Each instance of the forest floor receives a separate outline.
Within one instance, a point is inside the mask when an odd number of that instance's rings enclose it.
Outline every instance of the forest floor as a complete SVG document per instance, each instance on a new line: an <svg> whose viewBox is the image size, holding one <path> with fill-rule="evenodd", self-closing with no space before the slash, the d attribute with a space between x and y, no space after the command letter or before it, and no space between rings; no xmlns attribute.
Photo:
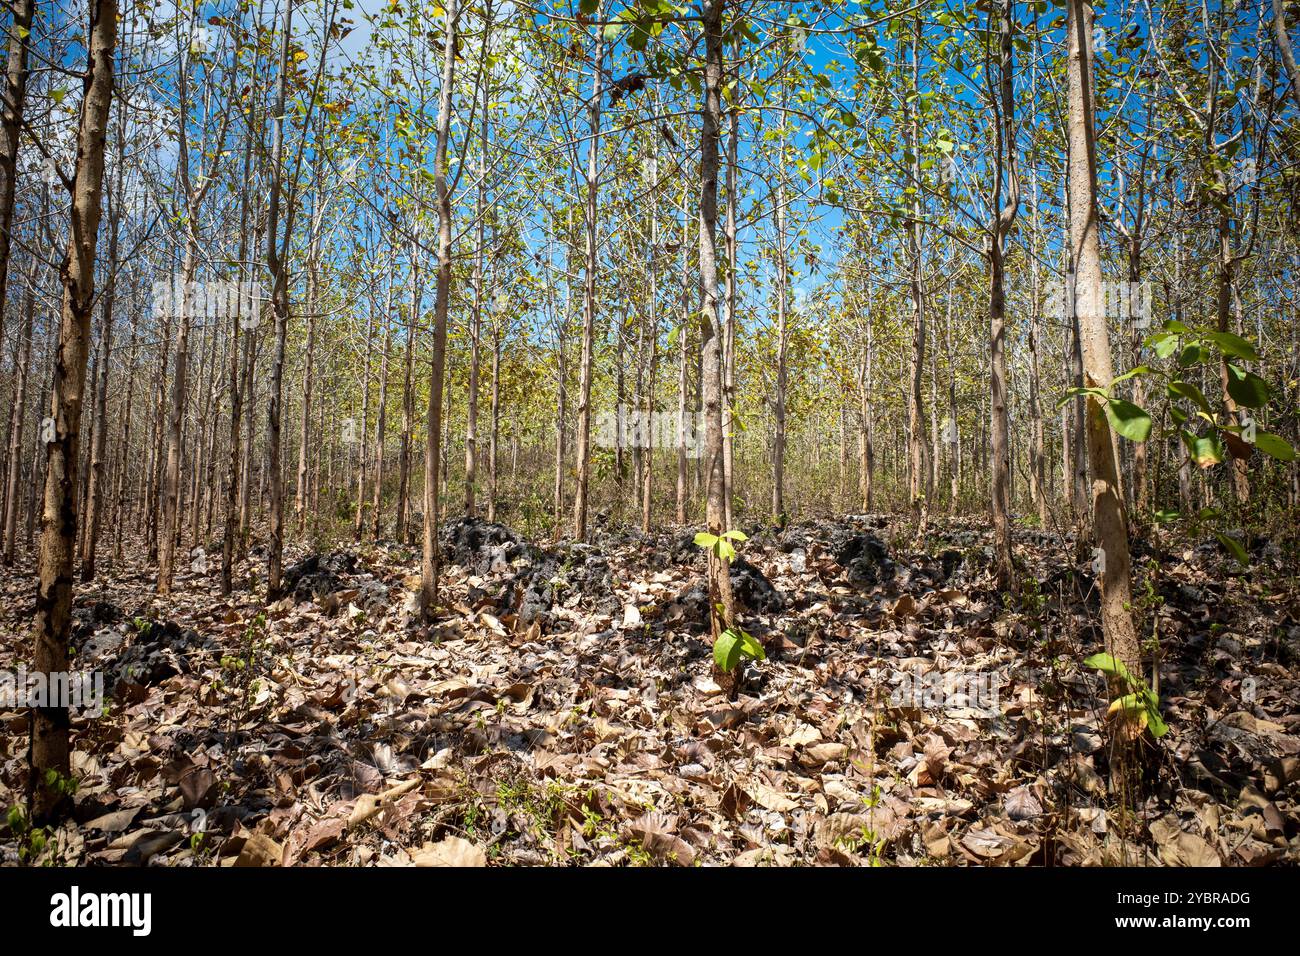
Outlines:
<svg viewBox="0 0 1300 956"><path fill-rule="evenodd" d="M939 519L919 541L901 517L851 516L752 532L733 571L748 629L765 644L769 659L750 664L734 701L711 681L703 555L687 530L648 535L601 527L590 545L532 545L501 526L463 519L445 525L444 613L428 627L416 615L419 553L396 543L290 556L287 597L265 604L265 553L254 547L228 600L218 596L217 559L185 570L168 598L154 594L152 569L120 570L75 594L75 669L102 672L111 699L103 715L74 717L75 820L35 836L15 814L0 824L0 864L34 860L97 865L790 864L873 865L1257 865L1300 862L1300 590L1275 545L1258 540L1245 571L1217 546L1151 541L1137 548L1136 615L1158 640L1160 705L1170 733L1143 741L1136 817L1124 814L1109 787L1112 737L1102 676L1081 663L1101 646L1091 567L1067 539L1026 529L1016 532L1023 590L1009 597L993 591L985 520ZM28 655L35 586L30 566L0 577L0 670L16 671ZM0 810L23 803L28 725L25 711L0 711Z"/></svg>

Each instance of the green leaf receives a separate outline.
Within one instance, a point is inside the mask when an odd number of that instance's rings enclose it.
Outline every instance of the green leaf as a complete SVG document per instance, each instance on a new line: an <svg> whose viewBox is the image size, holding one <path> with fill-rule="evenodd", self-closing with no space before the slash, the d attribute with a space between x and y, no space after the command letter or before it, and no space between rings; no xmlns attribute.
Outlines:
<svg viewBox="0 0 1300 956"><path fill-rule="evenodd" d="M580 0L579 9L584 15L589 16L594 15L597 9L599 0Z"/></svg>
<svg viewBox="0 0 1300 956"><path fill-rule="evenodd" d="M1227 389L1231 397L1240 405L1251 408L1263 407L1268 402L1270 395L1270 387L1267 382L1258 376L1231 363L1227 363Z"/></svg>
<svg viewBox="0 0 1300 956"><path fill-rule="evenodd" d="M711 549L719 540L717 536L705 531L701 531L694 536L694 544L699 547L707 549Z"/></svg>
<svg viewBox="0 0 1300 956"><path fill-rule="evenodd" d="M1239 542L1223 533L1215 532L1215 536L1220 542L1242 566L1249 566L1249 558L1244 548Z"/></svg>
<svg viewBox="0 0 1300 956"><path fill-rule="evenodd" d="M761 644L751 635L741 630L740 635L740 643L742 654L746 657L756 660L766 660L766 656L765 651Z"/></svg>
<svg viewBox="0 0 1300 956"><path fill-rule="evenodd" d="M1135 693L1131 693L1123 696L1112 702L1109 709L1111 711L1120 710L1130 712L1135 712L1147 710L1147 702L1145 697Z"/></svg>
<svg viewBox="0 0 1300 956"><path fill-rule="evenodd" d="M1196 436L1184 430L1182 434L1191 457L1198 466L1204 469L1221 462L1223 458L1223 449L1216 435L1201 437Z"/></svg>
<svg viewBox="0 0 1300 956"><path fill-rule="evenodd" d="M1244 338L1228 332L1209 332L1204 337L1213 342L1225 353L1250 361L1259 361L1260 357L1252 344Z"/></svg>
<svg viewBox="0 0 1300 956"><path fill-rule="evenodd" d="M1132 403L1121 399L1113 399L1104 406L1106 417L1115 431L1123 437L1136 442L1143 442L1149 437L1153 421L1144 410Z"/></svg>
<svg viewBox="0 0 1300 956"><path fill-rule="evenodd" d="M729 629L720 634L714 645L714 660L719 669L728 673L735 669L741 658L742 648L741 639L731 630Z"/></svg>
<svg viewBox="0 0 1300 956"><path fill-rule="evenodd" d="M1097 653L1084 660L1084 666L1102 671L1109 676L1120 678L1131 683L1131 678L1123 662L1109 653Z"/></svg>
<svg viewBox="0 0 1300 956"><path fill-rule="evenodd" d="M1146 365L1140 365L1116 377L1112 381L1112 386L1117 383L1124 381L1131 378L1151 373L1153 369Z"/></svg>
<svg viewBox="0 0 1300 956"><path fill-rule="evenodd" d="M722 535L724 539L743 541L748 540L747 535L739 530L729 530Z"/></svg>
<svg viewBox="0 0 1300 956"><path fill-rule="evenodd" d="M1154 349L1156 356L1162 359L1167 358L1177 349L1179 338L1175 333L1165 332L1149 336L1144 343Z"/></svg>
<svg viewBox="0 0 1300 956"><path fill-rule="evenodd" d="M1179 380L1174 380L1167 385L1167 391L1170 399L1185 398L1189 399L1197 404L1199 408L1207 414L1211 414L1211 408L1203 393L1195 385Z"/></svg>
<svg viewBox="0 0 1300 956"><path fill-rule="evenodd" d="M1293 447L1286 441L1276 434L1257 430L1255 437L1255 445L1262 451L1276 459L1289 462L1296 460L1296 453Z"/></svg>

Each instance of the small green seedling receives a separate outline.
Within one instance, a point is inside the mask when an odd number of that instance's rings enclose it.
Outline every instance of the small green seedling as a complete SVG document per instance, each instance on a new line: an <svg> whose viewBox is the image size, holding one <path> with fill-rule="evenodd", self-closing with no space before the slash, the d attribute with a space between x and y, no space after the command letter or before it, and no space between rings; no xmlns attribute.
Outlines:
<svg viewBox="0 0 1300 956"><path fill-rule="evenodd" d="M1149 729L1154 737L1159 738L1170 730L1159 713L1159 698L1146 684L1144 680L1131 674L1122 661L1107 653L1100 653L1091 656L1083 662L1085 666L1099 670L1115 681L1122 681L1128 692L1113 700L1108 709L1108 714L1120 714L1135 727L1138 733L1144 728Z"/></svg>

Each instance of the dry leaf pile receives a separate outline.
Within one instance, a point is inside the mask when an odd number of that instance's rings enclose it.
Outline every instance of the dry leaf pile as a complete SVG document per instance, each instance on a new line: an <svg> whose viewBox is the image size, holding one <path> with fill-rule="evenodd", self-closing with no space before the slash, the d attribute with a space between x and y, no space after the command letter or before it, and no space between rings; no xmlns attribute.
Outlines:
<svg viewBox="0 0 1300 956"><path fill-rule="evenodd" d="M240 568L234 598L219 599L215 570L180 575L175 595L157 598L148 571L121 571L76 594L76 667L103 672L114 697L104 716L75 719L76 815L39 846L0 823L0 862L34 858L86 864L455 866L565 864L1095 865L1116 862L1180 865L1257 865L1300 861L1300 605L1278 556L1262 544L1245 574L1210 547L1166 552L1153 542L1139 558L1138 614L1159 641L1159 691L1170 734L1144 746L1144 776L1135 818L1126 818L1108 787L1111 738L1102 679L1079 663L1101 647L1090 570L1069 541L1029 531L1018 534L1025 589L1008 600L992 591L987 531L981 522L943 521L918 542L884 516L856 516L752 532L732 573L747 629L765 644L769 660L750 666L734 701L711 681L702 555L686 532L651 535L602 528L592 545L537 546L496 525L463 519L445 526L444 612L428 626L416 614L419 554L398 544L296 557L282 597L270 603L248 583L265 579L257 551ZM0 668L14 670L28 658L34 582L29 569L4 578ZM0 715L0 809L21 803L26 771L27 715L11 710ZM953 692L936 702L897 693L934 675L949 688L996 686L994 705Z"/></svg>

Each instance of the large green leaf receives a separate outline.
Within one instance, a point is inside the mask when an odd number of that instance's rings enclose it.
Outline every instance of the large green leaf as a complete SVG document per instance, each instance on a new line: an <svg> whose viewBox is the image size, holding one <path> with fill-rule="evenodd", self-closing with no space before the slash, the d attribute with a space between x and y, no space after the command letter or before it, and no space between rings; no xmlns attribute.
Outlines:
<svg viewBox="0 0 1300 956"><path fill-rule="evenodd" d="M1084 666L1102 671L1109 676L1121 678L1127 682L1131 682L1129 672L1121 660L1108 653L1097 653L1084 660Z"/></svg>
<svg viewBox="0 0 1300 956"><path fill-rule="evenodd" d="M1270 387L1266 381L1253 373L1228 363L1227 389L1231 397L1240 405L1251 408L1263 407L1268 402L1270 395Z"/></svg>
<svg viewBox="0 0 1300 956"><path fill-rule="evenodd" d="M1178 348L1179 338L1175 333L1163 332L1147 337L1145 344L1154 349L1156 356L1162 359L1167 358Z"/></svg>
<svg viewBox="0 0 1300 956"><path fill-rule="evenodd" d="M1293 447L1281 437L1269 432L1257 431L1255 438L1255 445L1262 451L1274 458L1283 461L1292 461L1296 459L1296 453Z"/></svg>
<svg viewBox="0 0 1300 956"><path fill-rule="evenodd" d="M729 629L720 634L714 645L714 660L719 669L728 673L734 669L741 659L742 645L739 636Z"/></svg>
<svg viewBox="0 0 1300 956"><path fill-rule="evenodd" d="M1228 332L1207 332L1205 337L1216 344L1223 352L1248 361L1257 361L1261 358L1252 344L1244 338Z"/></svg>
<svg viewBox="0 0 1300 956"><path fill-rule="evenodd" d="M1242 566L1248 566L1249 560L1247 553L1242 545L1233 538L1220 532L1216 532L1216 537L1220 542Z"/></svg>
<svg viewBox="0 0 1300 956"><path fill-rule="evenodd" d="M751 635L741 630L740 635L740 643L742 654L746 657L757 660L766 660L766 654L764 649L761 644Z"/></svg>
<svg viewBox="0 0 1300 956"><path fill-rule="evenodd" d="M1149 437L1153 421L1144 410L1132 403L1121 399L1112 399L1104 405L1106 416L1112 428L1123 437L1136 442L1143 442Z"/></svg>
<svg viewBox="0 0 1300 956"><path fill-rule="evenodd" d="M1167 392L1171 399L1186 398L1195 402L1200 409L1207 414L1211 414L1211 409L1207 400L1198 387L1190 383L1179 380L1174 380L1167 385Z"/></svg>
<svg viewBox="0 0 1300 956"><path fill-rule="evenodd" d="M1190 455L1194 462L1203 469L1223 461L1223 448L1215 435L1200 437L1196 436L1185 430L1182 434Z"/></svg>

